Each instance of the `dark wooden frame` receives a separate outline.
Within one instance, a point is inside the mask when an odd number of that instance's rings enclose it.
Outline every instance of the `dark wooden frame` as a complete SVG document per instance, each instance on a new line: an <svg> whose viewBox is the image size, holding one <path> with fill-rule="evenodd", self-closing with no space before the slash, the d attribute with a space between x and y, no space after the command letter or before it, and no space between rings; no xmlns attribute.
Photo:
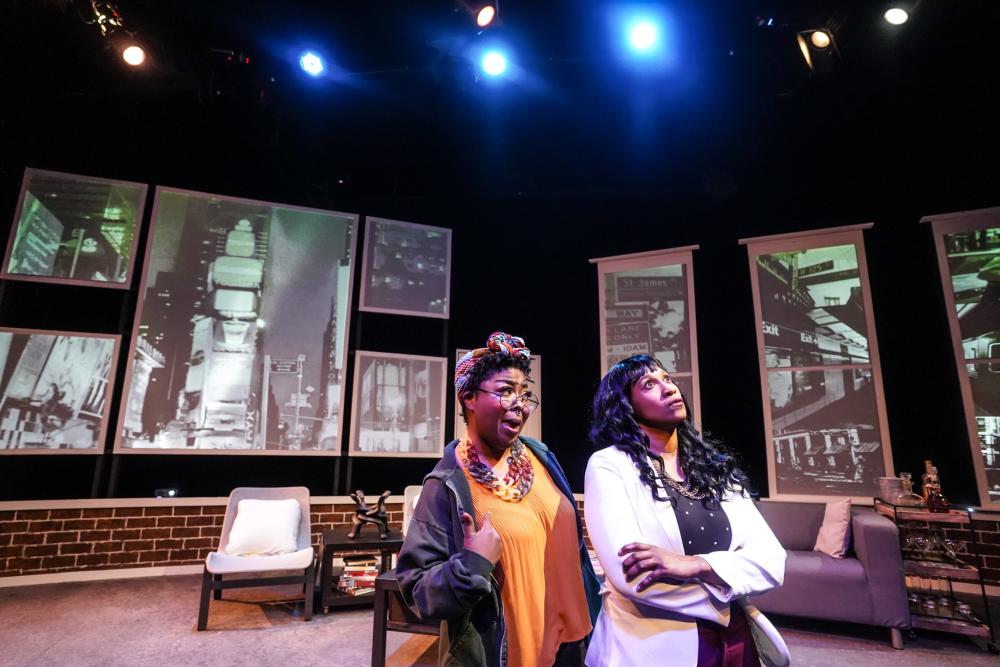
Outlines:
<svg viewBox="0 0 1000 667"><path fill-rule="evenodd" d="M205 630L207 626L211 592L216 600L222 599L222 590L227 589L294 584L302 583L304 596L304 606L303 621L311 621L315 594L315 572L316 560L315 555L302 575L293 575L273 577L259 577L251 579L242 578L238 579L224 580L223 575L210 573L206 565L203 572L197 630Z"/></svg>
<svg viewBox="0 0 1000 667"><path fill-rule="evenodd" d="M421 620L410 610L402 600L400 587L394 569L377 576L375 586L374 615L371 666L376 667L385 667L387 631L393 631L436 636L440 635L440 622Z"/></svg>

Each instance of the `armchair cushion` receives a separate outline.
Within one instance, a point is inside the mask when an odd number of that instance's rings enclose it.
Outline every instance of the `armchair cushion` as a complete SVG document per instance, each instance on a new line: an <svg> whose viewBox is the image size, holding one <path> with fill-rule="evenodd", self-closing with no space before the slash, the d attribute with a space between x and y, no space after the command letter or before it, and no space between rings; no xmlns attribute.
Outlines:
<svg viewBox="0 0 1000 667"><path fill-rule="evenodd" d="M289 570L301 570L310 566L314 553L312 546L291 553L269 556L253 557L235 556L216 551L209 553L206 559L206 567L211 574L231 574L245 572L271 572Z"/></svg>
<svg viewBox="0 0 1000 667"><path fill-rule="evenodd" d="M296 552L301 514L301 509L298 500L292 498L282 500L243 499L239 501L237 513L224 552L232 556L268 556Z"/></svg>

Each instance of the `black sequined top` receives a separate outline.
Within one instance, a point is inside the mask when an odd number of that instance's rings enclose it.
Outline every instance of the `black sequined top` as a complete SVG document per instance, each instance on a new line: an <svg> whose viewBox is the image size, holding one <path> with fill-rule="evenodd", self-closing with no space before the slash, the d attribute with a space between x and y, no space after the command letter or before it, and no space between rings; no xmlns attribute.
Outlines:
<svg viewBox="0 0 1000 667"><path fill-rule="evenodd" d="M728 551L732 540L730 523L727 515L722 509L718 501L710 499L700 500L689 499L661 481L659 483L662 490L674 500L675 514L684 548L685 555L699 555L719 551Z"/></svg>

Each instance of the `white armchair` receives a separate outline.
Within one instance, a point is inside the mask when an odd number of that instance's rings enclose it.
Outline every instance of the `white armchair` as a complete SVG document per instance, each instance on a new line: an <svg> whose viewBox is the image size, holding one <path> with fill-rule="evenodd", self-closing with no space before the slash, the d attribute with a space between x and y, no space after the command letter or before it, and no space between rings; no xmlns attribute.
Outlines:
<svg viewBox="0 0 1000 667"><path fill-rule="evenodd" d="M204 630L207 625L211 591L219 600L223 589L302 583L305 601L303 619L309 621L312 615L315 580L315 554L311 542L310 497L306 487L284 487L270 488L238 487L230 494L218 549L207 556L203 576L197 630ZM230 544L242 500L272 501L295 500L298 504L298 526L294 526L294 515L288 506L244 504L244 514L238 527L238 539ZM296 571L294 575L225 579L225 575L253 573L278 573Z"/></svg>

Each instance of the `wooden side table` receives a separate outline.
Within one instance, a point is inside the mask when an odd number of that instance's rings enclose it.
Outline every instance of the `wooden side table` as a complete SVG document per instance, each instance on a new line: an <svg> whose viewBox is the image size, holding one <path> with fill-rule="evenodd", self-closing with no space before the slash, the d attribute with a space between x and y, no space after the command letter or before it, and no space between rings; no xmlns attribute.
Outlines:
<svg viewBox="0 0 1000 667"><path fill-rule="evenodd" d="M320 574L320 605L326 614L330 607L367 605L373 606L375 595L353 596L338 590L334 587L332 562L334 555L376 551L380 553L379 574L384 573L391 568L392 555L401 549L403 540L396 531L390 531L390 537L383 539L372 537L362 537L351 539L347 537L348 529L341 528L337 529L325 529L322 534L322 546Z"/></svg>
<svg viewBox="0 0 1000 667"><path fill-rule="evenodd" d="M982 638L987 641L987 649L994 654L1000 654L993 630L990 608L982 573L985 562L971 508L961 509L954 506L943 512L933 512L922 506L897 505L876 497L874 505L876 511L894 521L898 528L904 572L910 585L908 591L912 629L924 629ZM956 598L953 582L961 582L977 587L982 606L975 610L967 604L963 613ZM966 540L950 537L963 532L969 536ZM942 582L941 588L936 587L938 581Z"/></svg>

